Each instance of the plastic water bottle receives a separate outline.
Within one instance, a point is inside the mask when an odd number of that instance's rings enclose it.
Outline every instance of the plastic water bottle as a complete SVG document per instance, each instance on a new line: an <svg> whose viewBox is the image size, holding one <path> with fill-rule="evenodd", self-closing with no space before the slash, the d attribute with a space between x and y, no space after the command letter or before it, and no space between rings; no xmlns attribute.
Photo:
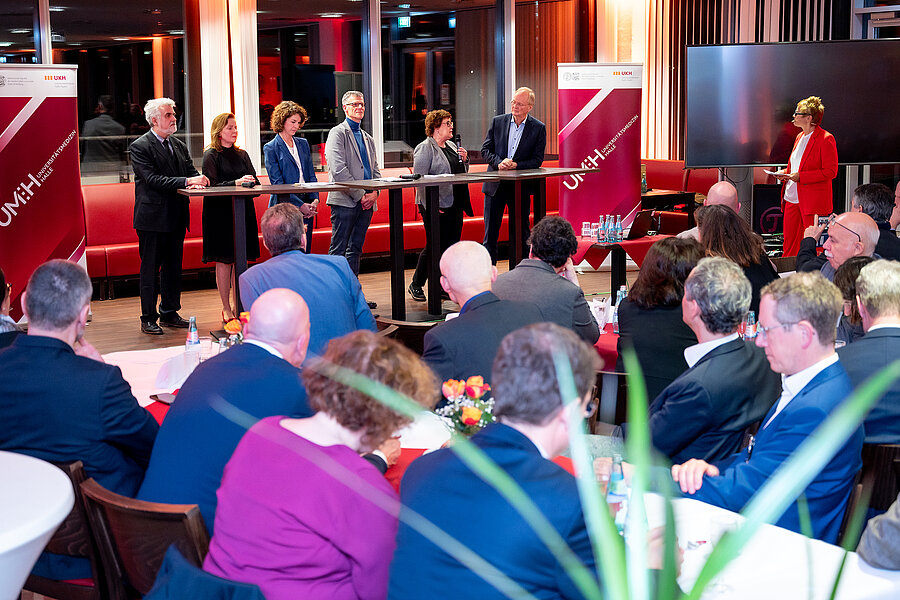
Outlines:
<svg viewBox="0 0 900 600"><path fill-rule="evenodd" d="M757 326L755 313L752 309L747 314L744 324L743 339L748 340L755 339L757 336Z"/></svg>
<svg viewBox="0 0 900 600"><path fill-rule="evenodd" d="M615 454L613 458L613 463L607 490L606 498L609 509L620 535L624 532L627 510L628 496L628 492L623 473L622 458L620 454Z"/></svg>
<svg viewBox="0 0 900 600"><path fill-rule="evenodd" d="M627 293L624 285L622 285L618 291L615 303L612 309L611 321L613 326L613 332L618 335L619 329L618 312L621 301L625 298Z"/></svg>
<svg viewBox="0 0 900 600"><path fill-rule="evenodd" d="M190 318L188 330L185 345L185 351L195 351L199 352L200 347L199 336L195 316L191 316Z"/></svg>
<svg viewBox="0 0 900 600"><path fill-rule="evenodd" d="M605 219L604 219L603 215L600 215L598 224L596 241L600 244L606 244L606 236L607 232Z"/></svg>
<svg viewBox="0 0 900 600"><path fill-rule="evenodd" d="M616 218L615 228L615 232L616 242L620 242L624 240L623 233L623 229L622 224L621 215L617 215Z"/></svg>

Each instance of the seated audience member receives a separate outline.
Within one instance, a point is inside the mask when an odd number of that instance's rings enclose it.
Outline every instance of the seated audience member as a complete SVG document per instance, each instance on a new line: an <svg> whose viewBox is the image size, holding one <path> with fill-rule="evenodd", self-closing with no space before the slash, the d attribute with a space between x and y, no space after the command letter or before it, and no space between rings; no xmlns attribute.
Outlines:
<svg viewBox="0 0 900 600"><path fill-rule="evenodd" d="M7 283L2 269L0 269L0 348L4 348L10 345L16 337L22 332L13 319L9 315L11 307L11 286Z"/></svg>
<svg viewBox="0 0 900 600"><path fill-rule="evenodd" d="M694 457L711 462L728 458L740 448L746 429L763 418L778 396L781 388L781 379L770 367L763 350L741 339L737 332L747 311L752 288L739 267L727 259L716 257L702 259L687 278L682 306L684 321L696 335L699 343L684 350L684 357L689 367L652 402L649 411L649 426L653 445L676 465Z"/></svg>
<svg viewBox="0 0 900 600"><path fill-rule="evenodd" d="M833 218L828 225L828 237L824 243L824 253L817 255L816 247L817 241L824 230L826 225L814 225L807 228L801 241L796 261L796 271L801 272L810 272L819 271L828 281L833 281L836 270L851 256L873 256L879 237L878 227L874 220L864 213L848 212Z"/></svg>
<svg viewBox="0 0 900 600"><path fill-rule="evenodd" d="M335 367L351 370L410 397L429 409L439 390L432 372L410 351L394 341L367 331L358 331L330 341L324 356L303 370L309 406L318 412L305 420L273 415L256 423L241 440L226 467L218 496L215 530L204 565L206 572L237 581L258 584L267 600L363 598L386 598L389 568L397 529L397 495L385 478L359 455L376 447L409 421L364 393L335 381Z"/></svg>
<svg viewBox="0 0 900 600"><path fill-rule="evenodd" d="M701 244L707 256L717 256L725 258L737 264L751 284L752 295L749 307L758 317L759 307L760 291L765 285L779 277L777 272L768 257L761 237L752 231L748 223L735 212L726 206L703 206L697 212L697 220L701 233Z"/></svg>
<svg viewBox="0 0 900 600"><path fill-rule="evenodd" d="M464 380L473 375L481 375L489 384L495 355L502 340L508 333L526 325L542 321L541 312L535 304L500 299L490 290L497 276L497 268L491 264L490 255L483 245L470 241L462 241L454 244L443 253L440 263L442 287L461 308L459 316L433 327L424 336L423 361L431 367L441 380L456 379Z"/></svg>
<svg viewBox="0 0 900 600"><path fill-rule="evenodd" d="M773 371L783 374L782 395L766 416L752 445L727 460L711 463L696 459L672 467L672 475L683 493L699 500L736 512L741 510L772 474L851 392L852 385L834 350L835 324L840 313L841 299L837 288L817 273L798 273L770 284L762 291L757 345L764 348ZM814 537L830 543L835 543L856 472L860 469L864 428L859 427L803 492L807 502ZM774 524L799 532L800 522L798 506L794 501Z"/></svg>
<svg viewBox="0 0 900 600"><path fill-rule="evenodd" d="M838 351L839 359L855 388L868 378L896 360L900 354L900 262L878 260L861 268L856 284L858 308L865 336ZM864 420L865 444L900 444L900 382L895 380Z"/></svg>
<svg viewBox="0 0 900 600"><path fill-rule="evenodd" d="M900 495L897 500L889 507L888 511L869 520L856 551L860 558L872 566L881 569L900 570Z"/></svg>
<svg viewBox="0 0 900 600"><path fill-rule="evenodd" d="M243 344L233 347L198 366L181 388L160 429L143 483L137 496L141 500L182 504L198 504L208 529L212 534L216 507L216 492L221 482L223 469L246 430L243 425L231 419L229 411L236 409L256 419L277 415L296 417L311 417L299 368L306 356L310 326L308 309L303 299L293 291L276 288L263 293L252 306Z"/></svg>
<svg viewBox="0 0 900 600"><path fill-rule="evenodd" d="M159 426L149 413L139 406L119 368L105 364L97 351L84 337L92 290L90 279L82 267L66 260L52 260L38 267L29 280L23 296L23 309L29 324L28 334L19 335L10 346L0 351L0 417L6 425L0 429L0 449L29 455L42 460L60 462L82 461L87 475L109 490L132 497L140 485ZM54 579L71 579L91 576L91 568L87 560L75 562L56 556L46 562L39 561L34 573Z"/></svg>
<svg viewBox="0 0 900 600"><path fill-rule="evenodd" d="M900 182L898 182L895 188L894 195L894 204L889 221L891 228L896 230L899 225L900 227Z"/></svg>
<svg viewBox="0 0 900 600"><path fill-rule="evenodd" d="M843 312L837 325L836 340L837 345L846 345L859 339L865 334L856 299L857 294L856 285L860 270L876 259L866 256L857 256L846 260L837 270L834 278L834 282L841 292L843 299Z"/></svg>
<svg viewBox="0 0 900 600"><path fill-rule="evenodd" d="M599 360L595 350L581 341L572 331L554 324L542 323L516 330L504 338L494 363L493 380L494 413L498 422L485 428L470 439L520 486L590 572L596 568L574 477L550 460L568 446L568 411L584 409L592 389ZM514 508L491 486L469 469L452 449L442 449L415 460L406 471L400 488L402 504L435 524L537 598L583 598L550 551ZM507 597L407 524L400 524L391 572L389 597L393 600L417 600L427 598L475 598L489 600ZM557 380L552 352L562 352L571 365L579 401L563 404Z"/></svg>
<svg viewBox="0 0 900 600"><path fill-rule="evenodd" d="M688 368L683 355L685 348L697 343L696 336L682 319L681 303L684 293L684 281L702 256L700 245L692 239L664 238L654 243L648 251L637 278L625 300L620 303L618 311L619 337L617 342L618 358L615 369L619 372L625 371L622 359L624 348L630 345L634 348L646 385L648 401L652 401L668 385Z"/></svg>
<svg viewBox="0 0 900 600"><path fill-rule="evenodd" d="M514 269L498 276L492 290L500 299L525 301L535 303L541 311L544 321L552 322L571 329L588 343L593 344L598 340L600 334L597 324L580 287L572 259L577 249L577 241L571 224L560 216L549 216L540 220L534 227L529 238L530 249L529 258L521 261Z"/></svg>
<svg viewBox="0 0 900 600"><path fill-rule="evenodd" d="M890 220L895 204L894 196L891 191L886 185L878 183L871 183L858 186L855 190L851 203L851 211L865 213L875 221L879 230L879 237L874 253L880 258L892 260L900 260L900 240L891 226Z"/></svg>
<svg viewBox="0 0 900 600"><path fill-rule="evenodd" d="M705 200L703 206L713 206L720 205L730 207L736 214L740 212L740 204L737 191L733 184L727 181L721 181L714 184L709 190ZM701 242L701 234L699 225L678 234L677 237L683 239L690 238Z"/></svg>
<svg viewBox="0 0 900 600"><path fill-rule="evenodd" d="M265 291L274 288L286 288L294 291L303 297L309 309L310 323L309 353L314 356L321 353L329 340L359 329L376 330L374 319L361 290L359 282L343 256L308 254L303 253L306 238L302 212L291 203L280 203L267 209L261 219L263 242L272 255L269 260L251 267L241 275L239 284L242 302L245 307L251 307L256 299Z"/></svg>

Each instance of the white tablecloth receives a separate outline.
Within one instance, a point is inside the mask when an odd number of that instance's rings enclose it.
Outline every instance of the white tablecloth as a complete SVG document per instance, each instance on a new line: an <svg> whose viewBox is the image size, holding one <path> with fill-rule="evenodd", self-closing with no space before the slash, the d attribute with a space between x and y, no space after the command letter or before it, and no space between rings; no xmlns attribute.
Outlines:
<svg viewBox="0 0 900 600"><path fill-rule="evenodd" d="M184 345L172 347L144 350L116 352L103 355L104 360L109 364L118 366L122 371L124 379L130 384L132 392L141 406L146 406L153 402L150 395L166 392L171 393L183 383L183 378L174 385L163 387L158 387L156 381L160 368L170 359L184 354Z"/></svg>
<svg viewBox="0 0 900 600"><path fill-rule="evenodd" d="M46 462L22 454L0 451L0 474L4 482L0 489L0 600L12 600L18 598L21 589L36 560L59 525L71 511L74 503L74 494L70 480L60 469Z"/></svg>

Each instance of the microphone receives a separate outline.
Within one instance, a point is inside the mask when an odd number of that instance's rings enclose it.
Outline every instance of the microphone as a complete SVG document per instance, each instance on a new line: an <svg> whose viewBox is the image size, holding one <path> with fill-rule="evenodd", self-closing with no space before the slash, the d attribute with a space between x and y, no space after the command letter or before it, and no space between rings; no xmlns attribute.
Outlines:
<svg viewBox="0 0 900 600"><path fill-rule="evenodd" d="M461 136L458 132L454 138L454 142L457 147L457 149L462 146L461 145ZM458 154L458 159L460 163L464 163L462 156Z"/></svg>

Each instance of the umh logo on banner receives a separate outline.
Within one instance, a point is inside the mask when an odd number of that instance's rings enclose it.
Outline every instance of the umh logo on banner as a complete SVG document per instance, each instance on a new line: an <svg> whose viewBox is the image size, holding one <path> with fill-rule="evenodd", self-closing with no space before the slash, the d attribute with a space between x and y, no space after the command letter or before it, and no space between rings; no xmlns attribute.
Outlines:
<svg viewBox="0 0 900 600"><path fill-rule="evenodd" d="M54 257L83 262L85 247L85 224L80 179L77 124L76 67L68 65L29 65L1 64L0 69L0 202L0 265L13 288L12 308L15 319L21 315L19 298L31 274L38 265Z"/></svg>
<svg viewBox="0 0 900 600"><path fill-rule="evenodd" d="M623 225L629 226L640 207L640 135L642 64L560 63L558 67L559 131L559 167L577 167L599 169L596 173L570 176L562 179L559 198L560 215L570 221L577 233L585 221L596 222L601 214L623 215Z"/></svg>

